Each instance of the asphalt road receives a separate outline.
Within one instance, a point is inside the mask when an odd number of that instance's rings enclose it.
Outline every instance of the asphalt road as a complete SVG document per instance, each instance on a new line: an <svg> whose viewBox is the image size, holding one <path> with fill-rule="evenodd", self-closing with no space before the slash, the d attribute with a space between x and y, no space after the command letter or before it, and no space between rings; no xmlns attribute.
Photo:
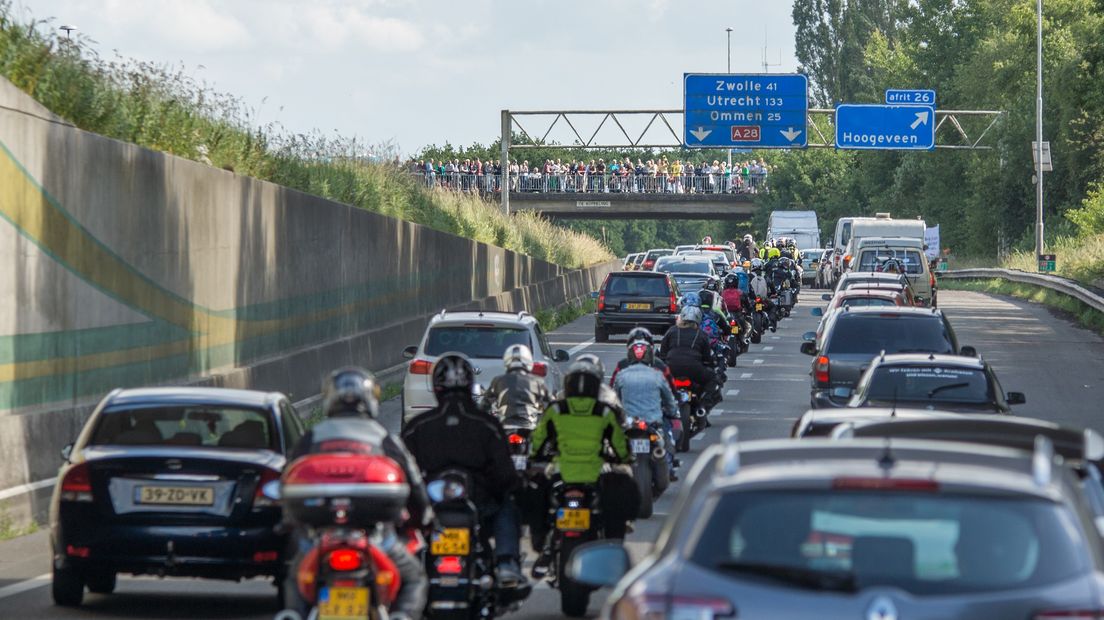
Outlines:
<svg viewBox="0 0 1104 620"><path fill-rule="evenodd" d="M962 344L974 345L993 365L1006 390L1025 391L1028 402L1015 413L1080 426L1098 424L1099 403L1104 401L1104 340L1057 317L1041 306L982 294L944 291L939 296L944 310L950 318ZM0 544L0 618L151 618L209 618L272 619L277 610L272 585L261 581L232 583L206 581L121 578L116 594L106 596L87 594L84 607L75 610L52 607L48 585L49 558L44 532ZM814 329L817 321L808 313L818 295L805 293L793 316L740 359L725 389L725 401L713 412L714 427L695 440L691 454L681 456L685 472L704 447L717 440L724 426L739 425L741 440L784 436L808 403L809 358L798 352L801 333ZM554 332L550 337L555 347L594 352L610 367L624 354L624 343L593 344L593 318L585 317ZM673 487L657 502L655 517L638 523L628 542L635 558L646 553L678 491ZM558 592L541 585L513 618L560 618ZM398 404L396 400L384 406L384 418L398 426ZM600 591L592 597L590 612L596 616L606 595Z"/></svg>

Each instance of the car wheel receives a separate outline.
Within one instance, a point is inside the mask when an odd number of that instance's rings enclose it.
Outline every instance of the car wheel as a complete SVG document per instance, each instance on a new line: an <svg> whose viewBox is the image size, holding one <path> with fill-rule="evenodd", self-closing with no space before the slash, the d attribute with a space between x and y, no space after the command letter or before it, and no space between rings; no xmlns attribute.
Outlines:
<svg viewBox="0 0 1104 620"><path fill-rule="evenodd" d="M117 582L117 578L116 573L109 571L100 572L98 571L87 575L86 582L89 591L96 594L110 594L114 592Z"/></svg>
<svg viewBox="0 0 1104 620"><path fill-rule="evenodd" d="M601 343L605 343L609 341L609 333L607 329L598 327L595 327L595 334L594 336L595 342Z"/></svg>
<svg viewBox="0 0 1104 620"><path fill-rule="evenodd" d="M59 606L70 607L76 607L82 604L85 585L83 575L72 569L64 569L54 568L52 575L51 592L54 603Z"/></svg>

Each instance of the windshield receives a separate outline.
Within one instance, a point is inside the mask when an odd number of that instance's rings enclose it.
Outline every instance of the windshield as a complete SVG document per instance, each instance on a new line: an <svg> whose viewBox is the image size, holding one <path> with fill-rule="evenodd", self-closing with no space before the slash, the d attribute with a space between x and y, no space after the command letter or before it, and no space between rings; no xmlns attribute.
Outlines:
<svg viewBox="0 0 1104 620"><path fill-rule="evenodd" d="M867 394L867 401L880 401L889 402L906 400L911 401L982 404L992 401L988 381L984 371L974 369L932 366L877 367L872 376Z"/></svg>
<svg viewBox="0 0 1104 620"><path fill-rule="evenodd" d="M516 344L521 344L533 349L528 330L520 328L491 326L467 325L451 325L431 328L429 331L424 353L430 356L438 356L448 352L460 352L471 358L502 358L507 347Z"/></svg>
<svg viewBox="0 0 1104 620"><path fill-rule="evenodd" d="M652 250L647 253L646 260L655 260L661 257L670 256L673 252L673 250Z"/></svg>
<svg viewBox="0 0 1104 620"><path fill-rule="evenodd" d="M849 491L731 492L718 500L692 554L693 563L743 578L809 589L852 591L875 586L897 587L916 595L946 594L1020 589L1058 582L1088 571L1089 562L1079 528L1066 510L1049 502L1025 498L990 498L932 493Z"/></svg>
<svg viewBox="0 0 1104 620"><path fill-rule="evenodd" d="M937 317L906 316L894 314L869 314L865 316L858 315L839 317L831 333L825 354L863 354L876 355L883 351L887 353L915 352L956 354L942 321Z"/></svg>
<svg viewBox="0 0 1104 620"><path fill-rule="evenodd" d="M919 274L923 273L922 259L919 252L914 250L878 248L870 250L862 250L856 271L874 271L881 270L887 261L896 260L902 264L908 274Z"/></svg>
<svg viewBox="0 0 1104 620"><path fill-rule="evenodd" d="M195 405L183 407L154 407L108 410L102 414L90 441L89 445L172 446L186 446L212 448L278 449L271 413L263 409L230 408L217 406L207 407Z"/></svg>
<svg viewBox="0 0 1104 620"><path fill-rule="evenodd" d="M711 273L711 267L710 263L702 260L696 261L686 261L677 259L669 261L658 261L654 270L667 273L689 273L707 275Z"/></svg>
<svg viewBox="0 0 1104 620"><path fill-rule="evenodd" d="M876 307L889 306L897 306L892 300L882 297L847 297L842 300L840 306L853 307L865 307L872 306Z"/></svg>

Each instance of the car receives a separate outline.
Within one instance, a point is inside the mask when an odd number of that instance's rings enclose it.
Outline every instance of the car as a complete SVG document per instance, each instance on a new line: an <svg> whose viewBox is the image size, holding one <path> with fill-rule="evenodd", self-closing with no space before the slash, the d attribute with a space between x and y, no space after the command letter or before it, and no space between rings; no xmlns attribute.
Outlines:
<svg viewBox="0 0 1104 620"><path fill-rule="evenodd" d="M853 426L880 421L898 419L944 419L957 415L949 412L927 409L901 407L825 408L806 410L791 426L790 436L794 438L829 437L840 427L849 425Z"/></svg>
<svg viewBox="0 0 1104 620"><path fill-rule="evenodd" d="M661 336L676 322L678 311L679 288L671 274L655 271L615 272L607 276L598 292L598 300L595 315L595 342L608 342L610 335L627 333L637 326L642 326Z"/></svg>
<svg viewBox="0 0 1104 620"><path fill-rule="evenodd" d="M830 288L834 287L835 277L833 266L833 261L836 254L836 250L828 247L824 252L818 264L816 272L816 278L814 284L814 288Z"/></svg>
<svg viewBox="0 0 1104 620"><path fill-rule="evenodd" d="M289 541L281 529L278 482L288 456L306 430L287 398L281 393L214 388L168 387L113 390L95 407L75 442L65 447L50 507L50 540L52 548L52 595L56 605L80 606L85 588L94 593L112 593L119 573L237 580L254 577L272 577L278 589L282 586Z"/></svg>
<svg viewBox="0 0 1104 620"><path fill-rule="evenodd" d="M708 257L712 263L717 274L722 275L728 271L732 265L732 261L723 251L705 250L694 249L680 252L674 255L681 257Z"/></svg>
<svg viewBox="0 0 1104 620"><path fill-rule="evenodd" d="M843 294L860 296L884 294L899 295L902 300L902 305L910 307L919 305L914 296L911 286L900 282L888 281L873 282L853 281L847 287L840 290L835 295L829 294L822 295L823 300L834 302L836 296Z"/></svg>
<svg viewBox="0 0 1104 620"><path fill-rule="evenodd" d="M850 393L841 396L840 389L853 390L865 369L878 354L918 352L940 354L958 354L976 356L976 351L971 347L960 347L953 329L943 313L935 308L909 308L849 307L845 306L828 314L817 331L803 334L802 352L815 357L812 366L811 408L844 407L850 398Z"/></svg>
<svg viewBox="0 0 1104 620"><path fill-rule="evenodd" d="M1011 414L1011 406L1026 403L1026 396L1020 392L1004 392L992 368L983 358L955 355L914 354L880 355L873 360L856 386L848 407L880 407L897 406L936 409L944 411Z"/></svg>
<svg viewBox="0 0 1104 620"><path fill-rule="evenodd" d="M813 286L817 286L817 280L820 263L824 256L826 250L818 248L802 250L801 266L803 270L802 275L802 285L807 283Z"/></svg>
<svg viewBox="0 0 1104 620"><path fill-rule="evenodd" d="M880 272L889 264L894 264L906 274L919 302L924 305L937 305L937 292L935 279L924 253L923 240L897 237L872 237L859 240L858 248L849 270L853 272Z"/></svg>
<svg viewBox="0 0 1104 620"><path fill-rule="evenodd" d="M851 287L868 285L885 284L898 284L903 287L907 287L911 289L911 284L908 278L905 274L901 274L878 272L846 272L839 277L834 288L834 292L838 292Z"/></svg>
<svg viewBox="0 0 1104 620"><path fill-rule="evenodd" d="M658 258L673 254L674 250L672 249L652 249L645 253L645 255L641 264L641 269L646 270L652 270Z"/></svg>
<svg viewBox="0 0 1104 620"><path fill-rule="evenodd" d="M614 585L602 614L606 618L816 618L826 620L937 618L944 620L1077 618L1104 608L1104 560L1097 550L1101 542L1074 474L1062 465L1044 441L1033 453L998 447L915 440L765 440L736 444L726 429L724 444L709 448L696 462L649 556L630 571L629 556L620 541L589 543L576 549L566 575L591 587Z"/></svg>
<svg viewBox="0 0 1104 620"><path fill-rule="evenodd" d="M479 372L477 380L484 389L496 377L505 373L502 357L508 347L515 344L525 345L531 350L534 362L533 373L544 378L552 393L560 389L562 376L560 364L570 359L568 352L561 349L553 350L537 319L527 312L512 313L484 311L448 312L444 310L431 319L419 344L406 347L402 356L410 360L404 380L402 394L403 426L416 416L436 406L438 401L432 390L431 375L433 365L440 356L449 352L458 352L468 357ZM633 272L614 272L610 275L637 275Z"/></svg>
<svg viewBox="0 0 1104 620"><path fill-rule="evenodd" d="M904 307L912 305L907 303L906 294L903 289L886 287L881 289L871 288L855 288L846 290L834 295L823 295L831 303L825 308L812 308L812 316L821 317L834 310L845 306L852 307Z"/></svg>
<svg viewBox="0 0 1104 620"><path fill-rule="evenodd" d="M636 259L641 255L638 253L629 253L625 258L622 269L625 270L631 270L635 268Z"/></svg>
<svg viewBox="0 0 1104 620"><path fill-rule="evenodd" d="M657 262L654 271L671 274L675 280L679 291L688 292L700 290L708 279L717 275L713 262L706 257L677 255L660 258Z"/></svg>

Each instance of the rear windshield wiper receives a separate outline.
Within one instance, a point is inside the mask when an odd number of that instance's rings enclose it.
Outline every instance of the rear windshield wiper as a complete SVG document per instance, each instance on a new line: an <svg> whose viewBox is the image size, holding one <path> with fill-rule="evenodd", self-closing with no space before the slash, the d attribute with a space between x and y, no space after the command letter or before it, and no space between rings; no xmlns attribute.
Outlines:
<svg viewBox="0 0 1104 620"><path fill-rule="evenodd" d="M960 382L958 383L954 383L937 386L928 392L927 396L930 400L936 394L945 390L962 388L971 386L969 382Z"/></svg>
<svg viewBox="0 0 1104 620"><path fill-rule="evenodd" d="M720 562L716 567L724 571L763 577L774 579L809 589L828 591L853 592L857 590L855 577L853 573L841 571L829 572L799 567L761 563L735 562Z"/></svg>

